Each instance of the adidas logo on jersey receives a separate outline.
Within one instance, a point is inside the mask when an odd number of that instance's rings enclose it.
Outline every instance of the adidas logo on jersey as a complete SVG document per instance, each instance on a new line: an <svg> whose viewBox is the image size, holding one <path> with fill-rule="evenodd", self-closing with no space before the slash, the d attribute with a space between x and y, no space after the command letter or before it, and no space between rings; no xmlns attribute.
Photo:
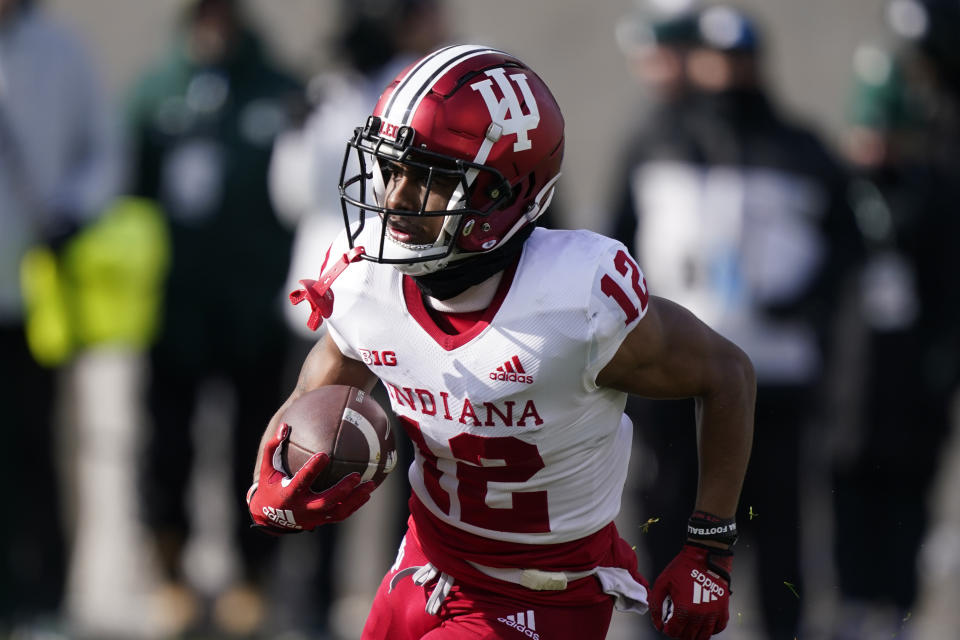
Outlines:
<svg viewBox="0 0 960 640"><path fill-rule="evenodd" d="M296 523L293 512L290 510L282 510L271 507L263 507L262 511L267 518L279 526L294 529L302 529L302 526Z"/></svg>
<svg viewBox="0 0 960 640"><path fill-rule="evenodd" d="M525 612L520 612L503 617L498 618L498 621L522 633L528 638L532 640L540 640L540 636L536 631L534 610L528 610Z"/></svg>
<svg viewBox="0 0 960 640"><path fill-rule="evenodd" d="M725 594L725 588L719 584L715 582L709 577L696 569L691 570L691 576L694 580L693 587L693 604L705 604L716 600Z"/></svg>
<svg viewBox="0 0 960 640"><path fill-rule="evenodd" d="M494 371L489 373L489 379L495 380L515 382L519 382L527 384L531 384L535 381L531 375L526 375L526 372L521 363L518 356L514 355L511 360L504 362L503 366L498 366Z"/></svg>

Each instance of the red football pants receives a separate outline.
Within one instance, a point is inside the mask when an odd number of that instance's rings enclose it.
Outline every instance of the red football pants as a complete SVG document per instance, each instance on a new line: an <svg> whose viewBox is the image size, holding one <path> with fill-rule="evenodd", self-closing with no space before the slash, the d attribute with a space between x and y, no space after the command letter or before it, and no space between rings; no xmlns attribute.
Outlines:
<svg viewBox="0 0 960 640"><path fill-rule="evenodd" d="M428 562L415 536L409 530L401 545L397 561L384 578L378 590L360 640L454 640L467 639L512 640L603 640L610 624L614 603L613 598L598 604L581 607L553 607L529 603L502 596L492 590L455 583L436 616L425 612L426 603L436 583L436 579L423 586L415 585L410 575L393 579L405 569L424 565Z"/></svg>

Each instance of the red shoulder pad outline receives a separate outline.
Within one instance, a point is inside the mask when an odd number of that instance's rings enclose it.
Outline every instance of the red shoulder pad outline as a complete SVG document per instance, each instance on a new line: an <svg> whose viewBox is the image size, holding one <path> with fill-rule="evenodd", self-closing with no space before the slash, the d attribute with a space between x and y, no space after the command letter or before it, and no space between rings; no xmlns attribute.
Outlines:
<svg viewBox="0 0 960 640"><path fill-rule="evenodd" d="M303 279L298 281L305 288L295 290L289 294L289 300L294 306L306 299L311 307L311 314L307 323L308 328L315 331L319 328L323 318L328 318L332 314L334 298L333 292L330 288L335 279L345 270L348 265L361 259L365 251L363 246L357 246L344 254L321 275L319 280Z"/></svg>

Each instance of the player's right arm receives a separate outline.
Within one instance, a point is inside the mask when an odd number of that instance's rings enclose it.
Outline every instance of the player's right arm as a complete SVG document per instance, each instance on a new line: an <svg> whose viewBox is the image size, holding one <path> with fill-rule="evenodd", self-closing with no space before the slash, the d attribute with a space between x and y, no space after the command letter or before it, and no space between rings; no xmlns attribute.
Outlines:
<svg viewBox="0 0 960 640"><path fill-rule="evenodd" d="M313 481L329 463L329 457L322 453L315 454L291 479L287 477L275 455L289 434L289 427L281 422L282 415L290 404L307 392L325 385L341 384L361 388L369 392L376 382L376 378L363 363L343 355L328 333L316 343L304 361L295 389L271 419L261 439L253 476L253 483L247 493L247 503L255 525L268 533L285 533L309 530L323 524L343 520L366 502L376 485L371 482L360 483L360 474L351 474L329 489L317 494L310 489Z"/></svg>

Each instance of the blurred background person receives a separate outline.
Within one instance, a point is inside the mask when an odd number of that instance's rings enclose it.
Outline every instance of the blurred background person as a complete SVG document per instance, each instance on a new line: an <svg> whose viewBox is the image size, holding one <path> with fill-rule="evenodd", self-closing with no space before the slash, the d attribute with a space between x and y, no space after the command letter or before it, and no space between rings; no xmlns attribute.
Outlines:
<svg viewBox="0 0 960 640"><path fill-rule="evenodd" d="M337 4L337 27L332 37L328 64L308 82L306 94L311 110L301 127L284 132L277 140L269 169L270 193L279 218L296 231L293 252L285 290L299 289L299 279L317 277L330 243L343 229L343 217L337 186L347 141L357 123L357 114L371 113L383 88L409 64L442 45L451 34L446 0L341 0ZM380 506L375 505L350 522L322 528L311 537L295 536L284 543L301 568L299 587L285 586L286 595L278 602L285 618L302 617L293 626L318 629L361 627L380 578L406 528L408 486L405 473L392 480ZM298 364L324 332L316 333L307 328L308 308L287 304L285 308L288 324L297 338ZM396 535L378 554L364 548L356 558L350 552L351 528L358 530L386 527ZM398 431L399 467L404 469L414 457L405 435ZM390 403L381 386L373 392L382 404ZM316 562L303 563L304 558L316 558Z"/></svg>
<svg viewBox="0 0 960 640"><path fill-rule="evenodd" d="M956 209L960 196L960 80L960 3L937 0L895 0L887 5L886 21L899 40L892 49L861 45L854 58L854 82L846 149L857 176L849 194L869 254L859 289L859 317L864 336L857 411L839 446L834 468L837 572L842 595L834 640L854 640L901 635L918 602L918 557L930 519L930 490L950 427L951 411L960 373L960 259L956 248L960 238L960 219ZM956 576L960 545L942 541L927 550L926 574ZM920 633L925 640L956 635L954 626L944 635ZM947 588L955 607L957 590Z"/></svg>
<svg viewBox="0 0 960 640"><path fill-rule="evenodd" d="M282 319L283 284L290 257L291 235L277 221L268 196L267 169L274 139L294 118L303 87L272 61L239 0L190 0L183 2L171 51L141 76L127 105L134 174L132 193L156 200L167 214L171 232L172 254L159 340L152 351L149 402L151 421L141 485L146 520L158 553L163 584L157 595L170 633L206 623L225 633L251 633L263 625L265 612L262 590L274 541L250 531L244 503L250 467L247 451L256 445L264 425L283 398L283 376L290 336ZM214 419L229 422L226 450L220 456L230 476L229 505L217 517L233 525L231 543L239 546L239 576L223 571L218 583L207 566L189 572L184 553L192 524L190 516L212 512L216 506L209 502L192 511L186 490L197 454L195 443L215 441ZM197 413L214 401L214 412Z"/></svg>
<svg viewBox="0 0 960 640"><path fill-rule="evenodd" d="M628 71L645 91L646 109L621 152L618 162L613 190L621 200L614 203L611 235L633 247L637 236L638 218L633 213L632 173L648 161L684 154L680 148L684 142L688 107L692 106L691 87L686 68L688 52L699 40L697 0L670 2L666 0L650 0L646 11L639 9L618 23L615 34L618 45L626 60Z"/></svg>
<svg viewBox="0 0 960 640"><path fill-rule="evenodd" d="M169 257L169 236L165 218L153 200L121 196L113 199L95 222L86 224L61 250L62 296L70 311L67 330L71 340L71 359L63 377L67 391L59 405L65 419L62 467L67 478L71 537L69 565L65 597L65 613L71 635L78 637L125 640L146 635L152 625L144 611L152 574L145 545L136 484L145 421L146 355L158 329L162 294Z"/></svg>
<svg viewBox="0 0 960 640"><path fill-rule="evenodd" d="M713 5L654 26L653 34L671 24L682 25L685 35L669 54L677 59L677 75L666 82L656 76L663 105L627 148L614 227L618 238L634 249L645 269L653 292L677 300L748 353L757 371L758 389L755 446L742 495L741 536L736 552L753 560L758 580L756 593L764 619L756 625L772 640L792 640L799 634L803 588L800 554L801 520L800 505L801 451L811 428L823 418L818 385L831 359L826 349L843 285L859 254L859 238L846 198L847 173L811 129L788 120L771 101L762 73L764 46L758 24L743 12L723 5ZM696 460L684 454L692 448L694 405L686 402L655 402L630 406L643 438L659 459L649 484L641 489L641 519L660 518L642 538L655 576L677 550L670 534L681 526L696 494L696 486L682 479L695 477Z"/></svg>
<svg viewBox="0 0 960 640"><path fill-rule="evenodd" d="M54 429L55 369L68 354L64 347L52 353L41 350L46 336L31 333L28 350L27 324L37 305L63 303L58 300L25 300L21 286L21 262L31 247L43 244L53 250L46 261L49 276L58 272L59 250L80 226L97 215L114 194L119 182L119 161L110 110L102 92L99 73L85 46L71 30L51 19L39 4L28 0L0 0L0 354L0 400L6 428L2 469L4 486L11 487L5 504L10 516L0 532L0 636L22 626L57 624L66 569L66 541L63 516L67 501L61 492L54 464L55 443L59 438ZM49 369L33 359L38 356Z"/></svg>
<svg viewBox="0 0 960 640"><path fill-rule="evenodd" d="M340 0L338 4L337 29L332 38L330 64L308 82L306 98L311 110L302 126L283 133L277 140L269 169L270 194L278 215L287 224L296 228L293 258L289 271L288 287L291 291L299 287L298 279L317 276L329 243L344 227L337 185L347 139L356 125L356 114L372 110L383 88L406 66L443 43L449 34L444 0ZM303 353L316 341L317 335L306 327L307 313L302 306L286 305L291 327L308 342Z"/></svg>

